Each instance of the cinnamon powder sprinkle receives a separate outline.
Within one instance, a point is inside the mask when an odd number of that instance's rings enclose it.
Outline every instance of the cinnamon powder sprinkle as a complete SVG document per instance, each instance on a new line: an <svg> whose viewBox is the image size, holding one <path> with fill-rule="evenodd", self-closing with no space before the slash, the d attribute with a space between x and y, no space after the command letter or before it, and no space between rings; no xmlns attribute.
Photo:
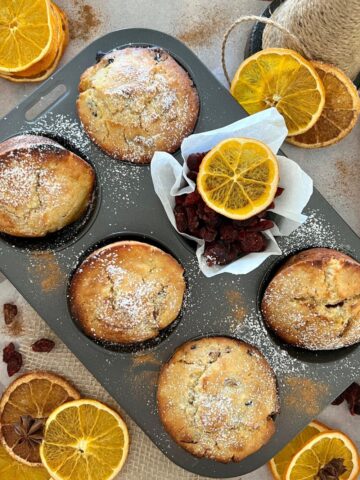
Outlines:
<svg viewBox="0 0 360 480"><path fill-rule="evenodd" d="M191 25L188 29L181 31L177 36L181 41L192 47L196 47L207 46L213 38L218 37L219 33L224 33L229 23L229 17L225 15L222 10L218 9L210 12L204 12L198 16L202 19L198 23L194 23L193 19L189 19L189 21L183 21L183 25Z"/></svg>
<svg viewBox="0 0 360 480"><path fill-rule="evenodd" d="M54 253L49 251L43 252L37 252L31 253L32 260L29 269L41 285L43 292L49 292L54 290L58 287L65 282L65 274L61 269Z"/></svg>
<svg viewBox="0 0 360 480"><path fill-rule="evenodd" d="M98 30L102 23L101 17L99 12L95 11L91 5L87 4L84 5L82 0L73 0L73 6L74 10L72 12L68 12L69 23L70 37L73 41L75 39L86 40L92 37L97 30Z"/></svg>
<svg viewBox="0 0 360 480"><path fill-rule="evenodd" d="M314 417L322 410L321 400L328 391L328 386L320 382L315 381L311 379L302 377L285 377L284 381L287 391L284 397L284 404L292 410L300 413L304 412L308 415Z"/></svg>
<svg viewBox="0 0 360 480"><path fill-rule="evenodd" d="M136 368L142 366L155 366L157 367L161 365L161 361L152 353L139 353L137 354L136 354L132 357L133 365Z"/></svg>
<svg viewBox="0 0 360 480"><path fill-rule="evenodd" d="M227 301L230 307L230 313L234 323L236 323L236 327L237 326L243 323L245 319L247 314L247 310L243 296L240 291L234 290L229 290L226 294Z"/></svg>

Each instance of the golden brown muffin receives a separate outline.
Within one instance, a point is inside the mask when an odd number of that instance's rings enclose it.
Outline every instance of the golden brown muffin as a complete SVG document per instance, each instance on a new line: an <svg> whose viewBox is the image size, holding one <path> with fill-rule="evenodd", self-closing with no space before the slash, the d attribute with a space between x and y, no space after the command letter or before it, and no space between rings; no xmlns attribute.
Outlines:
<svg viewBox="0 0 360 480"><path fill-rule="evenodd" d="M106 246L92 253L78 268L73 277L70 288L70 307L73 315L87 335L99 340L127 344L145 341L154 338L177 318L181 309L185 288L182 266L169 254L149 244L133 241L121 241Z"/></svg>
<svg viewBox="0 0 360 480"><path fill-rule="evenodd" d="M77 102L78 115L87 133L94 142L112 157L137 163L149 163L155 151L174 152L180 147L182 140L192 132L195 126L199 111L199 98L192 81L186 71L164 50L157 48L136 47L113 51L107 54L95 65L87 69L81 77L79 88L80 93Z"/></svg>
<svg viewBox="0 0 360 480"><path fill-rule="evenodd" d="M275 425L273 417L279 410L276 378L266 359L256 348L239 340L223 337L212 337L188 342L177 349L170 361L162 369L159 376L157 397L159 414L165 428L177 444L195 456L207 458L226 463L232 461L238 462L261 448L275 432Z"/></svg>
<svg viewBox="0 0 360 480"><path fill-rule="evenodd" d="M331 249L319 248L313 248L292 256L275 275L266 290L262 302L262 312L267 325L285 342L293 345L312 350L330 350L352 345L360 341L360 264L350 257L340 252Z"/></svg>
<svg viewBox="0 0 360 480"><path fill-rule="evenodd" d="M95 174L93 168L85 161L56 142L45 137L30 135L20 135L7 140L0 145L0 232L19 237L42 237L49 233L57 231L79 219L86 211L92 199L95 183Z"/></svg>

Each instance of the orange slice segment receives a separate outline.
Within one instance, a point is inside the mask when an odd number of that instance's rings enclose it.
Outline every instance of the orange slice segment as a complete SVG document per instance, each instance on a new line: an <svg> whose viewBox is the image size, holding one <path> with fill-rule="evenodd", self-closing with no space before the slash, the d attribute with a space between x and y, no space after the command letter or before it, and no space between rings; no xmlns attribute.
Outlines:
<svg viewBox="0 0 360 480"><path fill-rule="evenodd" d="M352 81L339 69L331 65L313 61L312 63L321 79L324 85L326 98L325 99L325 106L320 117L312 128L303 134L288 138L288 142L294 145L305 148L319 148L335 144L349 134L356 124L360 113L360 99L356 88Z"/></svg>
<svg viewBox="0 0 360 480"><path fill-rule="evenodd" d="M64 402L80 398L79 393L63 378L49 372L33 372L18 377L7 389L1 398L0 407L1 441L8 453L16 460L30 466L41 465L39 449L42 438L44 422L53 410Z"/></svg>
<svg viewBox="0 0 360 480"><path fill-rule="evenodd" d="M320 478L326 478L326 469L331 468L332 465L337 465L337 471L339 480L352 480L356 479L359 472L359 458L357 450L354 444L343 432L334 431L320 433L307 443L293 458L286 472L285 480L310 480ZM341 473L339 470L341 465Z"/></svg>
<svg viewBox="0 0 360 480"><path fill-rule="evenodd" d="M90 479L95 480L111 480L116 476L123 466L127 456L129 444L128 430L125 423L118 414L105 405L97 401L85 399L67 403L57 408L49 417L46 423L43 443L40 448L42 462L54 480L66 480L70 478L74 480Z"/></svg>
<svg viewBox="0 0 360 480"><path fill-rule="evenodd" d="M198 190L205 203L215 211L229 218L243 220L252 217L267 208L273 200L278 186L279 178L278 165L276 157L270 149L263 143L253 139L241 138L231 138L223 141L209 152L202 161L197 179Z"/></svg>
<svg viewBox="0 0 360 480"><path fill-rule="evenodd" d="M29 67L43 58L49 50L52 40L52 35L50 5L50 0L24 0L20 1L6 0L2 0L0 4L0 69L1 73L8 73L21 71Z"/></svg>
<svg viewBox="0 0 360 480"><path fill-rule="evenodd" d="M285 480L286 472L291 461L295 454L311 439L319 433L330 430L329 428L317 421L313 421L303 430L290 442L273 458L270 461L268 465L275 480Z"/></svg>
<svg viewBox="0 0 360 480"><path fill-rule="evenodd" d="M247 59L239 66L231 85L231 93L235 98L250 115L274 106L284 117L288 130L288 136L298 135L307 131L314 125L321 115L325 102L325 91L321 80L313 65L293 50L278 48L271 48L260 51Z"/></svg>

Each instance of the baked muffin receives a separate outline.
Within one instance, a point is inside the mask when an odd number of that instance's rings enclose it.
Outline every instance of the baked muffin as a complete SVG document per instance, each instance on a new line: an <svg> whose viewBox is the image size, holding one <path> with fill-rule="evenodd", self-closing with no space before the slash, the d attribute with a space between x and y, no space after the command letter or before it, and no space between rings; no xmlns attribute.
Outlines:
<svg viewBox="0 0 360 480"><path fill-rule="evenodd" d="M232 461L238 462L261 448L271 437L275 431L275 425L273 417L279 410L276 380L273 372L267 361L256 348L239 340L223 337L212 337L188 342L177 349L173 356L160 372L157 395L159 414L165 428L177 444L195 456L207 458L226 463Z"/></svg>
<svg viewBox="0 0 360 480"><path fill-rule="evenodd" d="M262 302L262 311L264 319L270 329L286 343L311 350L326 350L335 349L352 345L360 341L360 264L350 257L340 252L331 249L321 248L313 248L294 255L280 268L266 289Z"/></svg>
<svg viewBox="0 0 360 480"><path fill-rule="evenodd" d="M185 290L185 283L182 266L170 255L151 245L135 241L119 241L99 249L86 258L73 276L70 287L70 307L73 315L87 335L95 339L122 344L130 344L144 341L157 337L159 332L171 324L179 316Z"/></svg>
<svg viewBox="0 0 360 480"><path fill-rule="evenodd" d="M86 211L92 199L95 185L95 174L93 168L85 161L56 142L42 136L26 135L21 135L12 138L0 144L0 232L19 237L43 237L49 233L57 231L79 219Z"/></svg>
<svg viewBox="0 0 360 480"><path fill-rule="evenodd" d="M199 111L199 98L192 81L186 71L164 50L157 48L132 47L119 50L115 50L107 54L95 65L87 69L80 78L79 95L77 102L78 115L87 133L96 144L112 157L137 163L149 163L155 151L175 152L179 147L183 139L194 130Z"/></svg>

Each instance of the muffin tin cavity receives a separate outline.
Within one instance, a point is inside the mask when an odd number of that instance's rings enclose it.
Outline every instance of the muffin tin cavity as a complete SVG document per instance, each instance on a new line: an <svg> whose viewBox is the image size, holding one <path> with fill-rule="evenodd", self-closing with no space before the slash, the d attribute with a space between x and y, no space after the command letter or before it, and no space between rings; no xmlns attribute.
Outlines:
<svg viewBox="0 0 360 480"><path fill-rule="evenodd" d="M97 177L97 171L94 165L81 149L81 147L75 145L71 142L63 137L45 131L41 132L38 131L34 132L28 131L24 135L31 135L42 136L58 143L66 149L75 154L88 163L92 168L95 175L95 183L91 200L84 214L79 219L57 231L48 234L43 237L19 237L0 232L0 238L7 242L12 246L21 250L29 251L60 250L66 247L79 239L84 234L96 217L99 209L100 193L100 186Z"/></svg>
<svg viewBox="0 0 360 480"><path fill-rule="evenodd" d="M160 329L156 337L149 339L132 343L123 343L103 339L90 335L86 332L74 310L72 303L72 282L77 271L81 272L83 266L83 262L96 251L104 247L112 245L117 242L138 242L145 245L156 247L169 255L181 266L181 264L170 250L160 242L151 237L144 235L132 233L116 234L110 236L94 245L83 254L77 264L70 277L67 290L68 306L70 314L75 324L80 331L84 335L97 345L114 352L125 353L135 353L154 348L170 336L176 329L182 319L183 311L183 307L187 292L187 283L184 271L183 277L185 286L185 290L182 301L182 305L176 318L164 328Z"/></svg>

